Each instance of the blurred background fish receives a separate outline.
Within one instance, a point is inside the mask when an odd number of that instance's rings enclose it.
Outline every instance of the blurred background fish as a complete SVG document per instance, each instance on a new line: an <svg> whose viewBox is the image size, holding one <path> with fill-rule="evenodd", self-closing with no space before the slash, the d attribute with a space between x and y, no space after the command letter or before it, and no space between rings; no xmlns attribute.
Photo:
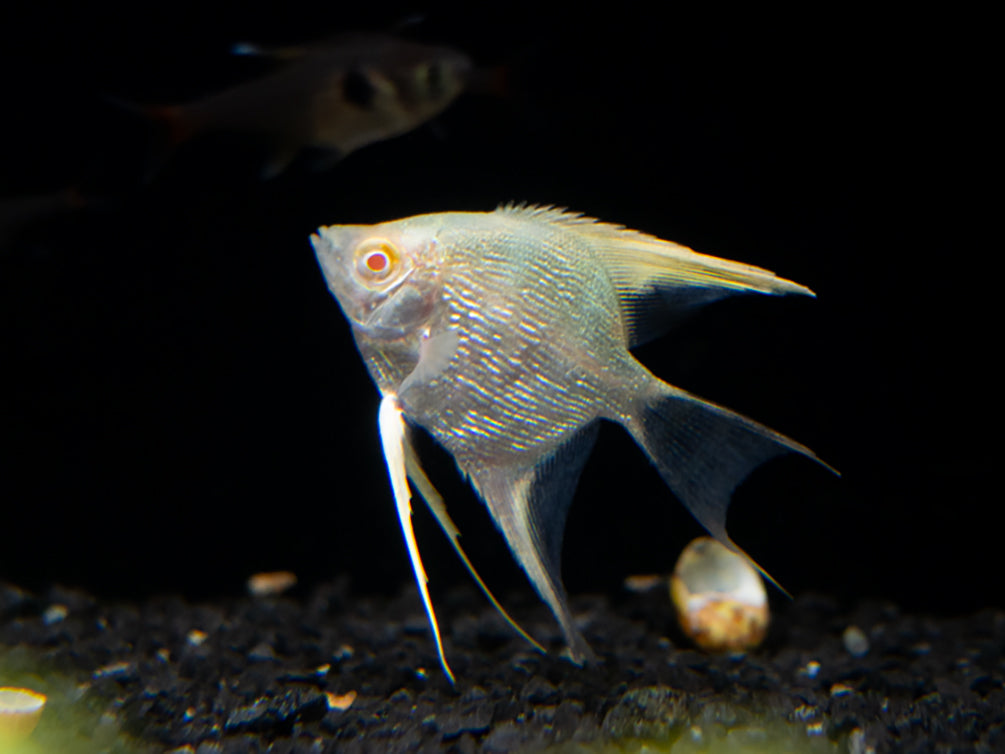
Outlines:
<svg viewBox="0 0 1005 754"><path fill-rule="evenodd" d="M185 104L138 107L143 114L164 126L169 148L205 133L221 131L255 134L274 151L262 175L267 178L281 174L304 148L313 148L323 152L317 167L328 167L359 148L409 132L443 112L475 79L471 59L452 48L428 45L378 33L348 33L300 46L268 49L245 43L233 46L233 54L265 56L281 64L276 72ZM147 177L159 167L162 156Z"/></svg>

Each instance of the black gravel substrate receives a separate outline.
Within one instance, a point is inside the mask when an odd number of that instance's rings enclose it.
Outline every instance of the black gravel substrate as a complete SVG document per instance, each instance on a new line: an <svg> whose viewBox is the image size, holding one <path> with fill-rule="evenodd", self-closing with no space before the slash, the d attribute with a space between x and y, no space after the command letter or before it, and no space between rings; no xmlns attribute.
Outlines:
<svg viewBox="0 0 1005 754"><path fill-rule="evenodd" d="M566 744L568 751L598 750L587 746L637 739L699 742L738 732L754 737L784 721L792 733L786 745L827 746L854 752L1005 751L1005 611L987 610L965 618L929 618L903 614L891 604L864 604L848 613L826 598L805 596L779 606L766 644L746 656L710 656L688 648L676 628L666 591L573 601L583 631L603 662L579 668L561 657L561 634L543 606L513 599L515 612L551 652L544 656L518 639L476 592L460 589L440 600L439 612L457 685L452 687L440 670L419 601L412 589L391 601L353 597L344 581L288 598L243 598L198 605L168 596L137 604L104 604L82 593L55 588L37 596L0 584L0 683L10 674L71 678L85 703L111 717L150 751L219 752L449 751L454 752L510 752ZM846 649L842 633L854 624L868 637L868 652L857 658Z"/></svg>

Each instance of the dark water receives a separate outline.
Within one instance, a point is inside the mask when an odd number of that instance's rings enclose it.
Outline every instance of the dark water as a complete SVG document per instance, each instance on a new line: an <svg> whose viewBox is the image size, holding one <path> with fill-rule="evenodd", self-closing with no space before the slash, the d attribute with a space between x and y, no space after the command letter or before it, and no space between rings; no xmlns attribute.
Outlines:
<svg viewBox="0 0 1005 754"><path fill-rule="evenodd" d="M306 237L318 224L370 222L429 211L486 210L510 200L558 204L669 238L709 253L765 266L816 290L818 300L741 299L712 306L677 331L639 350L639 357L660 377L756 418L808 445L845 474L840 481L804 461L783 459L757 472L735 496L730 532L792 592L814 589L846 598L882 596L911 608L953 613L1001 602L982 582L997 569L998 532L984 513L993 510L989 318L978 310L989 248L964 241L981 206L969 196L969 172L984 154L975 128L982 120L964 38L933 53L934 20L870 19L703 18L619 12L573 18L539 5L467 12L424 7L408 35L465 49L482 65L511 64L509 97L463 99L430 126L354 154L330 171L315 174L304 159L275 181L258 181L263 154L245 140L213 135L178 150L149 184L141 181L150 154L146 125L105 98L154 103L187 100L264 72L263 63L227 54L234 42L290 43L345 29L392 29L417 8L346 9L293 2L266 17L236 6L87 4L73 10L35 5L4 25L6 73L2 195L15 196L77 186L93 205L22 228L0 258L0 539L0 578L33 587L56 581L125 597L169 590L196 596L236 592L253 571L291 568L307 583L349 572L358 590L392 592L410 576L376 437L376 395L314 262ZM604 432L571 514L563 570L572 592L613 590L628 573L669 571L681 547L699 531L628 438L613 429ZM522 583L498 536L445 457L429 447L430 465L487 580L504 588ZM416 525L435 587L465 578L422 515Z"/></svg>

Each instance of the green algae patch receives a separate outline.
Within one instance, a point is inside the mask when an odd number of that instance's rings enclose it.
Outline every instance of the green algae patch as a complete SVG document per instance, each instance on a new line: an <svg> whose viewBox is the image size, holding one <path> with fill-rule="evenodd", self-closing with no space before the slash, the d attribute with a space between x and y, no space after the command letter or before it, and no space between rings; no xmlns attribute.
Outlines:
<svg viewBox="0 0 1005 754"><path fill-rule="evenodd" d="M831 741L827 736L808 734L804 727L782 721L761 725L742 726L729 730L717 730L707 731L696 728L688 730L674 740L657 740L635 739L599 741L589 743L569 742L542 750L550 754L831 754L848 749L841 741Z"/></svg>
<svg viewBox="0 0 1005 754"><path fill-rule="evenodd" d="M824 721L805 722L787 716L771 697L747 705L710 696L693 695L663 685L628 690L604 717L600 740L586 742L573 741L546 748L549 754L822 754L846 750L843 738L834 741L827 735Z"/></svg>
<svg viewBox="0 0 1005 754"><path fill-rule="evenodd" d="M603 732L614 740L637 739L668 741L676 739L691 722L690 700L687 695L669 687L649 687L626 692L615 706L607 714L603 723Z"/></svg>
<svg viewBox="0 0 1005 754"><path fill-rule="evenodd" d="M94 693L89 682L45 669L45 662L40 660L37 652L31 652L22 647L0 647L0 685L29 689L48 698L36 729L26 738L19 741L0 741L0 754L93 754L98 751L107 754L152 754L156 749L139 742L122 732L116 713L117 701Z"/></svg>

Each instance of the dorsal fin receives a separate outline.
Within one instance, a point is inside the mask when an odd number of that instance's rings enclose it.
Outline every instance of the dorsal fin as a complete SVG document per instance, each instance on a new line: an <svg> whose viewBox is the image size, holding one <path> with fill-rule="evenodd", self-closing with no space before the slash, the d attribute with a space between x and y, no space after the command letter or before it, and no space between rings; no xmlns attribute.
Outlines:
<svg viewBox="0 0 1005 754"><path fill-rule="evenodd" d="M627 330L629 348L638 345L662 334L679 319L698 306L735 294L744 293L816 295L808 288L780 277L766 269L696 252L686 246L555 207L511 204L498 208L498 212L566 228L586 239L607 271L615 287Z"/></svg>

